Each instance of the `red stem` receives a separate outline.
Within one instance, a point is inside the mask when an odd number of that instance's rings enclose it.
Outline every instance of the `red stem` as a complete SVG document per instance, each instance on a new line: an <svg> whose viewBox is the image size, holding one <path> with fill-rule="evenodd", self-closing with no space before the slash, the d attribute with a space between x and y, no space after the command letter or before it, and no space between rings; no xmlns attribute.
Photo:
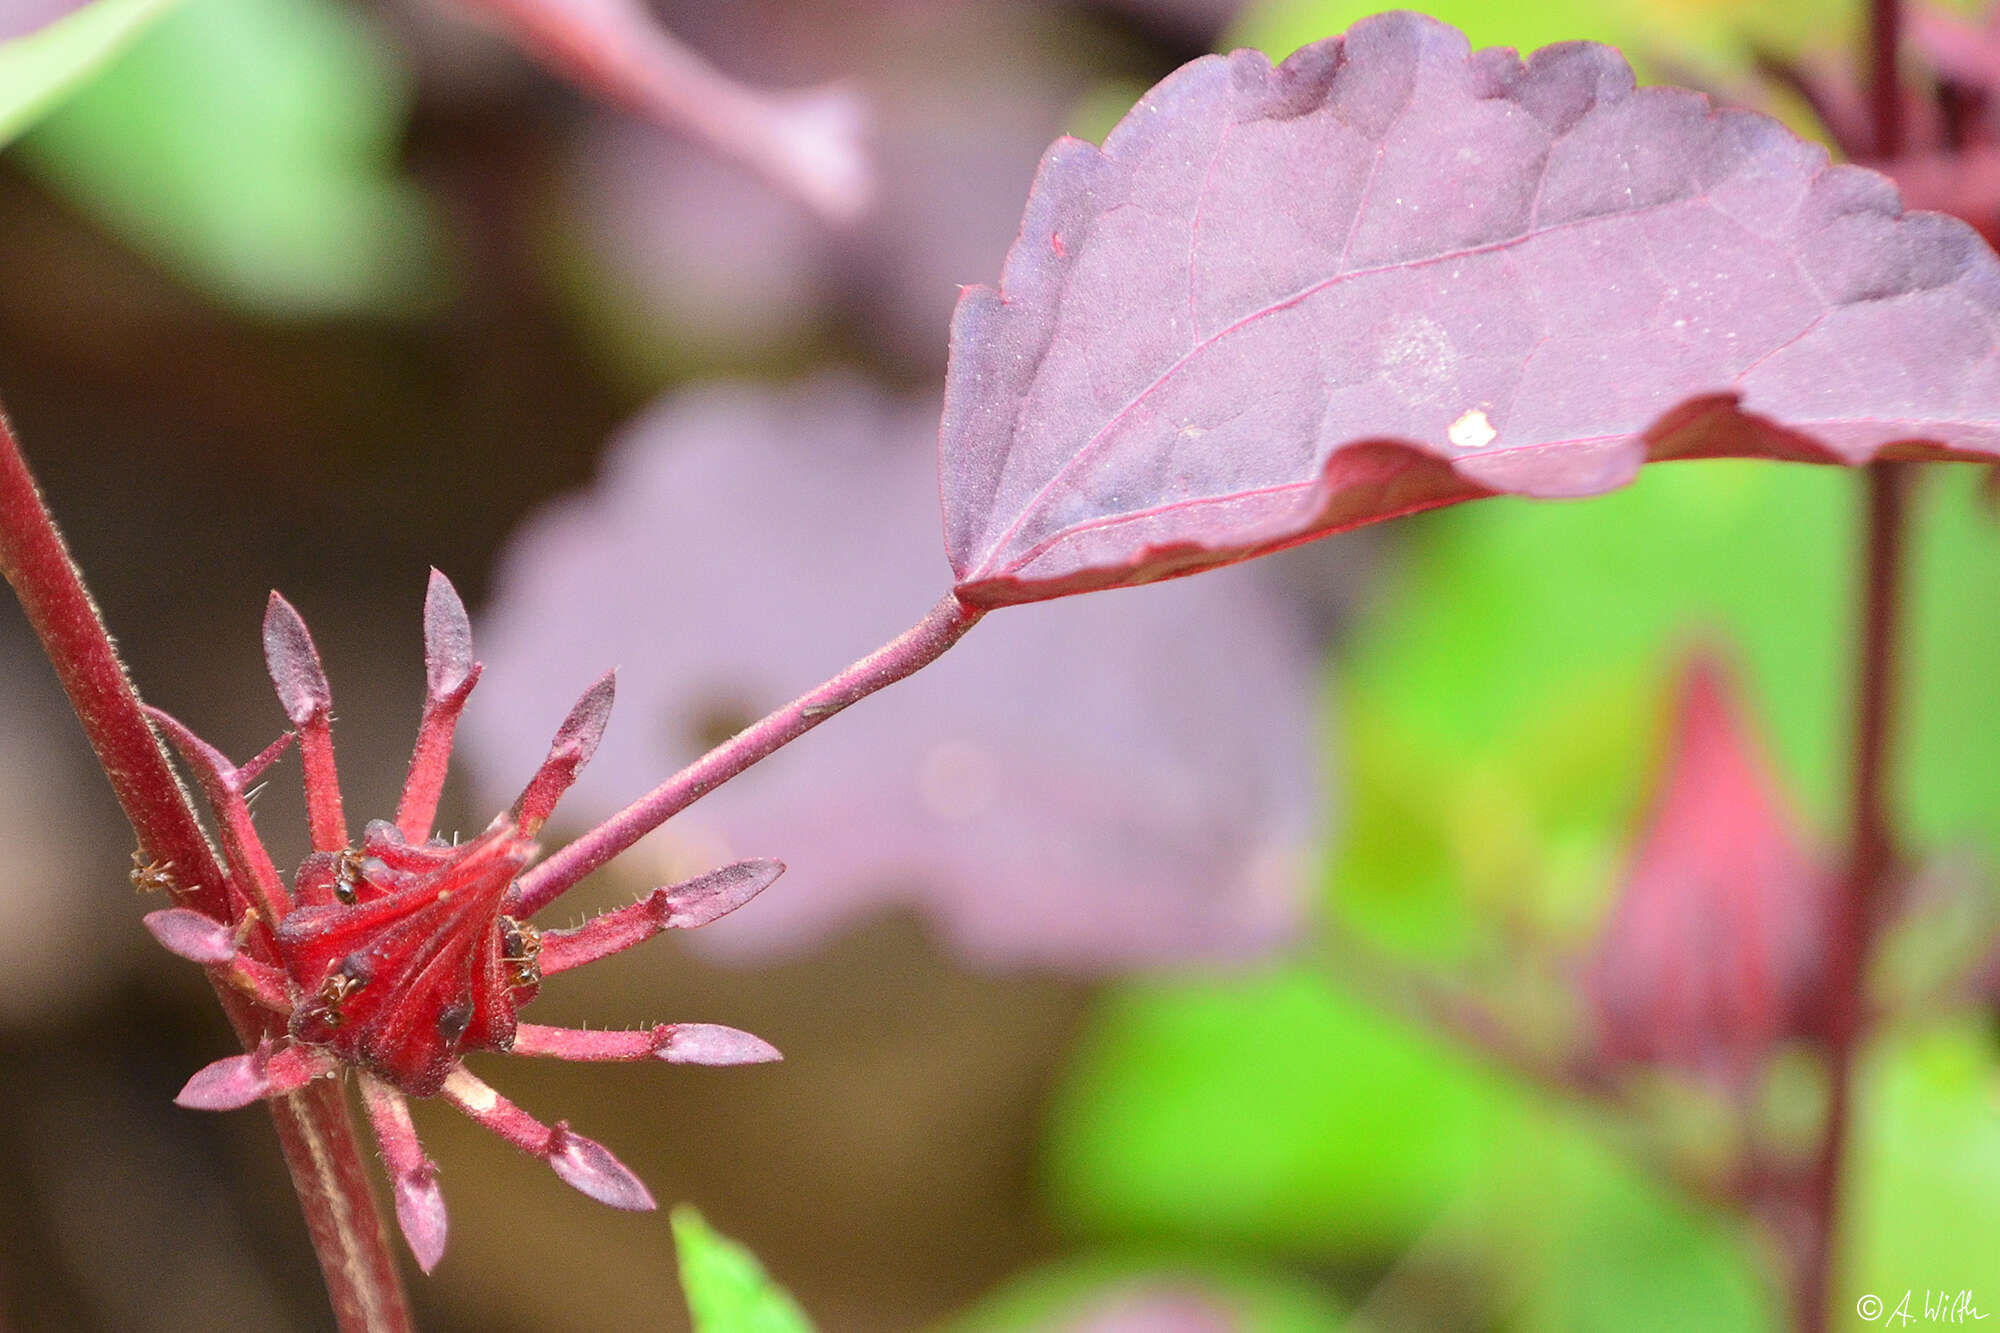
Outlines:
<svg viewBox="0 0 2000 1333"><path fill-rule="evenodd" d="M934 661L985 614L948 593L917 625L873 653L715 748L523 876L513 912L524 918L546 906L568 888L709 791L857 701Z"/></svg>
<svg viewBox="0 0 2000 1333"><path fill-rule="evenodd" d="M1876 157L1884 161L1901 155L1904 144L1904 112L1897 60L1902 22L1902 0L1872 0L1868 34L1871 107Z"/></svg>
<svg viewBox="0 0 2000 1333"><path fill-rule="evenodd" d="M141 703L6 423L0 415L0 573L14 589L62 684L147 859L169 866L176 903L225 921L229 917L223 875L186 794L141 711ZM325 1082L268 1103L341 1330L400 1332L413 1326L347 1110L336 1083ZM247 1052L264 1036L278 1034L271 1017L211 976L220 1001Z"/></svg>
<svg viewBox="0 0 2000 1333"><path fill-rule="evenodd" d="M1908 464L1878 463L1868 468L1868 541L1864 584L1848 862L1831 918L1824 1015L1829 1087L1828 1111L1817 1154L1803 1187L1807 1221L1798 1257L1795 1323L1801 1333L1821 1333L1828 1325L1845 1159L1852 1120L1854 1070L1868 1020L1867 973L1885 898L1897 863L1889 798L1889 777L1897 687L1896 656Z"/></svg>
<svg viewBox="0 0 2000 1333"><path fill-rule="evenodd" d="M1909 479L1906 465L1877 462L1867 469L1867 538L1853 758L1848 863L1831 917L1825 996L1828 1108L1816 1156L1802 1185L1805 1222L1795 1248L1794 1321L1799 1333L1824 1333L1832 1306L1833 1266L1838 1241L1842 1184L1852 1119L1854 1068L1867 1020L1867 975L1882 904L1895 868L1894 832L1888 805L1888 771L1893 734L1904 517ZM1867 35L1871 109L1876 156L1887 160L1900 154L1905 139L1899 64L1902 0L1871 0Z"/></svg>

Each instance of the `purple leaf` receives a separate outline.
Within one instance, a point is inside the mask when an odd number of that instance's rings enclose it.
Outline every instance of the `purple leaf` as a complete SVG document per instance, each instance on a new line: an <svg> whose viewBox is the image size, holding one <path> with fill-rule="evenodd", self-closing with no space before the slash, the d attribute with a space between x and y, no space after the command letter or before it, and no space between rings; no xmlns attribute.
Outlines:
<svg viewBox="0 0 2000 1333"><path fill-rule="evenodd" d="M1114 598L1017 612L969 636L941 660L708 795L626 856L631 870L669 880L745 853L782 854L787 881L694 938L740 955L806 947L872 908L916 904L966 953L991 964L1051 964L1088 970L1252 954L1284 939L1302 914L1305 854L1319 830L1317 668L1294 619L1255 569ZM467 713L464 753L488 794L532 760L537 742L524 720L548 713L564 680L605 661L625 662L622 712L640 723L613 728L564 807L578 821L605 815L725 735L904 629L932 603L947 574L936 554L935 480L925 411L851 382L823 381L781 394L741 387L671 398L632 426L610 452L596 487L544 510L514 538L481 629L495 691Z"/></svg>
<svg viewBox="0 0 2000 1333"><path fill-rule="evenodd" d="M1152 90L1099 149L1063 139L1046 154L999 288L968 288L954 320L942 439L947 546L963 597L988 605L1185 574L1384 517L1493 493L1585 497L1626 484L1647 458L1739 455L1860 464L1887 448L1897 457L2000 454L2000 262L1961 221L1901 211L1889 182L1864 169L1827 166L1825 153L1762 115L1724 111L1681 89L1634 89L1629 68L1611 49L1582 43L1547 48L1523 66L1509 50L1469 51L1457 31L1413 14L1388 14L1299 52L1275 70L1255 51L1194 61Z"/></svg>
<svg viewBox="0 0 2000 1333"><path fill-rule="evenodd" d="M1809 1031L1825 956L1823 922L1832 887L1828 870L1809 854L1726 673L1712 660L1691 665L1684 680L1661 787L1627 873L1626 883L1586 971L1586 988L1599 1014L1604 1054L1615 1061L1654 1062L1741 1079L1752 1076L1778 1040Z"/></svg>

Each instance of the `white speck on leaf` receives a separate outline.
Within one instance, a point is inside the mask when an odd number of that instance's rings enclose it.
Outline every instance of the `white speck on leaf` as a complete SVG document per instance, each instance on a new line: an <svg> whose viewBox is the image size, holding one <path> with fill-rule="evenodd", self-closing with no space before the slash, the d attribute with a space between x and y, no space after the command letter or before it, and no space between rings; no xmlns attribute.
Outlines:
<svg viewBox="0 0 2000 1333"><path fill-rule="evenodd" d="M1472 450L1484 448L1497 437L1497 432L1483 410L1476 408L1469 410L1451 424L1447 432L1449 440L1455 447Z"/></svg>

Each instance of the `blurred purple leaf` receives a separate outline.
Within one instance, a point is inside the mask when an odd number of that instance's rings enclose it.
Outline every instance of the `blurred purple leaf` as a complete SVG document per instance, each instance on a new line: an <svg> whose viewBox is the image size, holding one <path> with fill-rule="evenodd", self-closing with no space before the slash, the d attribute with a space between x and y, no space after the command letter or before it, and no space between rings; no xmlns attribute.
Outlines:
<svg viewBox="0 0 2000 1333"><path fill-rule="evenodd" d="M870 908L912 902L977 960L1094 969L1250 954L1284 940L1302 913L1305 857L1319 826L1317 668L1296 621L1253 569L1117 598L1021 611L971 636L940 661L695 804L647 842L659 880L742 854L780 854L791 867L784 884L704 933L702 944L743 955L807 946ZM927 412L850 381L822 381L792 390L716 389L664 401L614 444L593 490L551 505L515 536L478 634L493 690L467 712L465 750L490 802L535 754L564 694L605 664L621 663L621 717L563 809L579 821L609 813L714 742L900 631L922 614L948 576L936 552L935 477Z"/></svg>
<svg viewBox="0 0 2000 1333"><path fill-rule="evenodd" d="M1658 1063L1743 1080L1754 1073L1779 1040L1810 1032L1825 954L1824 920L1832 889L1829 869L1808 850L1726 672L1713 660L1699 660L1685 674L1659 791L1627 872L1626 883L1586 970L1586 987L1600 1018L1603 1054L1613 1061Z"/></svg>
<svg viewBox="0 0 2000 1333"><path fill-rule="evenodd" d="M962 286L993 274L1018 234L1019 209L1043 150L1101 74L1079 53L1089 49L1081 34L1028 7L987 3L930 23L921 42L903 42L886 50L871 67L871 87L879 89L882 193L880 212L869 225L840 237L842 266L856 303L903 363L930 371L943 363L952 309Z"/></svg>
<svg viewBox="0 0 2000 1333"><path fill-rule="evenodd" d="M1100 72L1070 18L1031 6L982 3L853 9L831 16L815 7L774 16L770 5L733 6L720 28L690 12L678 18L719 59L769 78L813 77L831 60L870 91L879 192L867 226L830 232L761 180L721 162L699 163L684 146L599 123L577 145L567 193L578 222L586 312L655 385L689 361L786 350L836 310L917 375L942 367L951 310L961 286L996 271L1016 235L1019 208L1044 148ZM783 59L787 49L816 39L820 60Z"/></svg>
<svg viewBox="0 0 2000 1333"><path fill-rule="evenodd" d="M867 208L873 188L863 138L867 112L858 96L836 85L783 93L757 89L731 79L677 39L649 12L642 0L461 0L503 24L528 52L580 85L681 132L754 169L831 220L849 222Z"/></svg>
<svg viewBox="0 0 2000 1333"><path fill-rule="evenodd" d="M800 205L740 167L638 123L605 115L589 121L565 171L565 193L575 218L570 234L584 263L573 274L584 283L587 313L604 326L617 353L634 353L653 384L679 359L655 352L660 339L723 359L752 357L766 347L792 342L809 329L832 283L823 227Z"/></svg>
<svg viewBox="0 0 2000 1333"><path fill-rule="evenodd" d="M2000 454L2000 361L1994 357L2000 262L1961 221L1901 211L1886 179L1841 166L1773 121L1670 88L1634 89L1629 67L1609 48L1577 43L1545 49L1524 66L1507 49L1470 53L1457 31L1415 14L1388 14L1302 50L1275 70L1255 51L1196 61L1154 88L1099 149L1063 139L1046 154L999 288L969 288L955 317L942 434L947 545L963 596L987 605L1185 574L1381 518L1492 493L1579 497L1625 485L1648 458L1734 455L1859 464L1888 448L1898 457Z"/></svg>
<svg viewBox="0 0 2000 1333"><path fill-rule="evenodd" d="M82 7L86 0L6 0L5 4L0 6L0 41L12 40L32 32Z"/></svg>

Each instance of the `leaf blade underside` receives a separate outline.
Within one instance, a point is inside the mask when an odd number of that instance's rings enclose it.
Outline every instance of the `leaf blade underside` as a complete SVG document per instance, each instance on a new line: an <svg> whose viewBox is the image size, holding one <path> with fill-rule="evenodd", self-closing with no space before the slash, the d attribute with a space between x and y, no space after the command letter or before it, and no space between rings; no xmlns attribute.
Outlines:
<svg viewBox="0 0 2000 1333"><path fill-rule="evenodd" d="M1414 510L1500 492L1564 499L1615 490L1652 459L1737 455L1856 465L1878 457L1990 457L2000 454L2000 262L1969 227L1937 214L1904 214L1885 177L1841 165L1771 120L1673 89L1638 89L1616 51L1583 43L1548 48L1522 63L1509 50L1470 51L1457 31L1415 14L1387 14L1272 66L1255 51L1197 60L1154 88L1099 148L1063 139L1046 154L999 288L968 287L956 312L940 442L947 546L961 597L987 606L1172 577Z"/></svg>

